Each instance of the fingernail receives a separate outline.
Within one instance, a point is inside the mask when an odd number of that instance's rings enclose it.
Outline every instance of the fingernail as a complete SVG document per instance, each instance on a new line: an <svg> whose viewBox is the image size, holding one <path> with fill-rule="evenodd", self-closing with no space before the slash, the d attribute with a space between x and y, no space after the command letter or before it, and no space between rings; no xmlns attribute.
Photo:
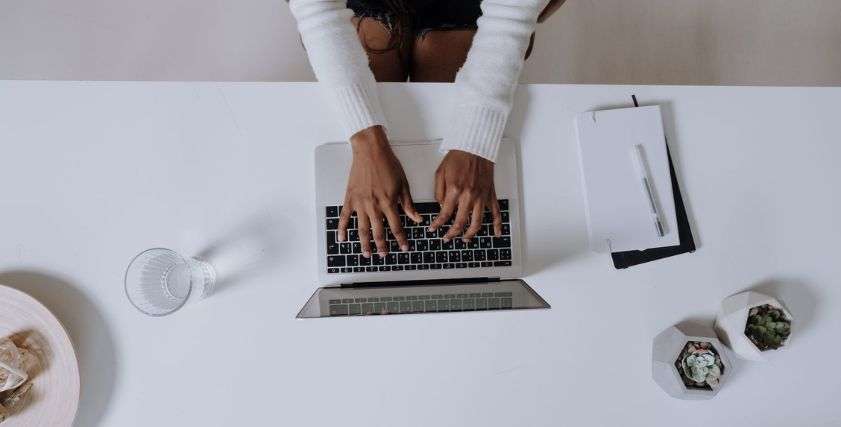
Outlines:
<svg viewBox="0 0 841 427"><path fill-rule="evenodd" d="M445 242L449 242L450 240L450 238L444 237L442 240Z"/></svg>
<svg viewBox="0 0 841 427"><path fill-rule="evenodd" d="M378 255L381 257L385 257L386 255L386 253L382 251L378 252Z"/></svg>
<svg viewBox="0 0 841 427"><path fill-rule="evenodd" d="M367 252L363 252L363 257L368 258L370 258L371 254L372 253L365 251Z"/></svg>
<svg viewBox="0 0 841 427"><path fill-rule="evenodd" d="M428 229L429 232L435 232L436 230L436 228L432 226L429 226Z"/></svg>
<svg viewBox="0 0 841 427"><path fill-rule="evenodd" d="M403 252L407 252L409 249L408 245L403 245L402 244L401 249Z"/></svg>
<svg viewBox="0 0 841 427"><path fill-rule="evenodd" d="M342 235L338 235L340 236L337 236L337 238L339 242L343 242L345 239L346 238Z"/></svg>
<svg viewBox="0 0 841 427"><path fill-rule="evenodd" d="M469 243L470 241L470 239L468 238L462 238L462 241L466 243Z"/></svg>

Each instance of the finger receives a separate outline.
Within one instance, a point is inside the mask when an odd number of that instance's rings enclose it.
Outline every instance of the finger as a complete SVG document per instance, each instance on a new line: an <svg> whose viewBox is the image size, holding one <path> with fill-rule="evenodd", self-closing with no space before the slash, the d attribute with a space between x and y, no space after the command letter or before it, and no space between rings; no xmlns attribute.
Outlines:
<svg viewBox="0 0 841 427"><path fill-rule="evenodd" d="M408 241L402 226L396 205L386 206L383 210L391 230L400 247L401 251L405 252L409 250Z"/></svg>
<svg viewBox="0 0 841 427"><path fill-rule="evenodd" d="M498 202L494 192L492 193L491 198L488 202L491 212L493 225L494 235L499 238L502 234L502 222L500 210Z"/></svg>
<svg viewBox="0 0 841 427"><path fill-rule="evenodd" d="M440 204L444 204L445 194L445 190L446 188L444 178L442 174L436 174L435 181L435 200Z"/></svg>
<svg viewBox="0 0 841 427"><path fill-rule="evenodd" d="M467 224L472 209L473 201L466 193L459 201L458 210L453 225L443 238L444 241L448 241L462 234Z"/></svg>
<svg viewBox="0 0 841 427"><path fill-rule="evenodd" d="M385 256L388 252L388 245L387 245L385 229L383 222L382 214L375 208L371 208L368 213L375 243L379 256Z"/></svg>
<svg viewBox="0 0 841 427"><path fill-rule="evenodd" d="M466 242L470 241L480 230L482 226L482 219L485 207L484 203L477 201L474 205L470 221L470 225L468 229L463 236L463 240Z"/></svg>
<svg viewBox="0 0 841 427"><path fill-rule="evenodd" d="M445 200L439 213L435 219L429 227L430 231L435 231L439 227L447 223L447 222L453 214L455 209L457 206L458 196L458 192L452 192Z"/></svg>
<svg viewBox="0 0 841 427"><path fill-rule="evenodd" d="M337 238L339 242L344 242L346 239L346 232L347 228L352 212L350 204L346 201L342 209L339 220L339 223L337 231Z"/></svg>
<svg viewBox="0 0 841 427"><path fill-rule="evenodd" d="M371 233L370 228L370 222L368 216L363 213L357 215L358 226L360 242L362 251L362 255L366 258L370 258L371 255L370 242Z"/></svg>
<svg viewBox="0 0 841 427"><path fill-rule="evenodd" d="M416 223L422 222L422 217L416 210L414 206L409 187L408 185L404 185L403 192L401 199L401 205L403 210L405 214L409 217Z"/></svg>

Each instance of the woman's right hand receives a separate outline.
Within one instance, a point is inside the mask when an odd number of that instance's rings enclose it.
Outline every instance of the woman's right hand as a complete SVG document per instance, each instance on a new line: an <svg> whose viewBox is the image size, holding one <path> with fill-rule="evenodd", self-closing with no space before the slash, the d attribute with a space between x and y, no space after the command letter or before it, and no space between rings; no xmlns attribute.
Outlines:
<svg viewBox="0 0 841 427"><path fill-rule="evenodd" d="M354 134L351 138L353 158L344 204L340 217L337 236L339 241L345 241L347 227L352 213L356 212L362 255L367 258L371 256L370 240L372 231L378 255L385 256L388 252L384 218L403 252L409 251L408 240L402 228L400 218L400 205L407 216L419 224L422 219L414 207L407 179L400 163L392 151L382 126L374 126Z"/></svg>

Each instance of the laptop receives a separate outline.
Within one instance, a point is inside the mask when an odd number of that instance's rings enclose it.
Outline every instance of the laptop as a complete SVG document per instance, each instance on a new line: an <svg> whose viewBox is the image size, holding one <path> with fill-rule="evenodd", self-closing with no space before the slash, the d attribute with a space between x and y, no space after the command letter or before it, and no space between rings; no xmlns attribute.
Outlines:
<svg viewBox="0 0 841 427"><path fill-rule="evenodd" d="M351 219L346 242L337 242L336 233L352 158L351 147L347 142L329 143L318 146L315 153L318 275L320 287L310 298L298 314L299 318L333 317L548 308L549 304L521 279L524 261L521 245L521 219L518 164L515 144L506 140L501 144L495 168L495 187L503 220L503 236L493 236L490 213L486 211L480 233L467 244L459 238L446 242L441 239L451 223L431 233L427 228L441 208L434 198L434 174L442 158L438 141L392 142L392 149L402 165L410 185L416 210L424 217L420 225L401 214L401 221L409 241L410 251L402 253L389 230L389 254L384 257L374 254L369 258L362 257L355 214Z"/></svg>

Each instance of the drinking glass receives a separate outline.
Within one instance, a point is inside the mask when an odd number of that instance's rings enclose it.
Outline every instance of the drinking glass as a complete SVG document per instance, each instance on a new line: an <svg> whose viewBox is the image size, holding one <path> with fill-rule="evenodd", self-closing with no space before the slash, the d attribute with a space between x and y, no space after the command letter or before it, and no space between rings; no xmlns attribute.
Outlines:
<svg viewBox="0 0 841 427"><path fill-rule="evenodd" d="M184 257L172 250L160 248L143 251L131 261L125 273L125 289L128 299L139 311L151 316L162 316L170 314L178 310L188 302L202 299L212 291L216 276L215 269L206 262L192 258Z"/></svg>

